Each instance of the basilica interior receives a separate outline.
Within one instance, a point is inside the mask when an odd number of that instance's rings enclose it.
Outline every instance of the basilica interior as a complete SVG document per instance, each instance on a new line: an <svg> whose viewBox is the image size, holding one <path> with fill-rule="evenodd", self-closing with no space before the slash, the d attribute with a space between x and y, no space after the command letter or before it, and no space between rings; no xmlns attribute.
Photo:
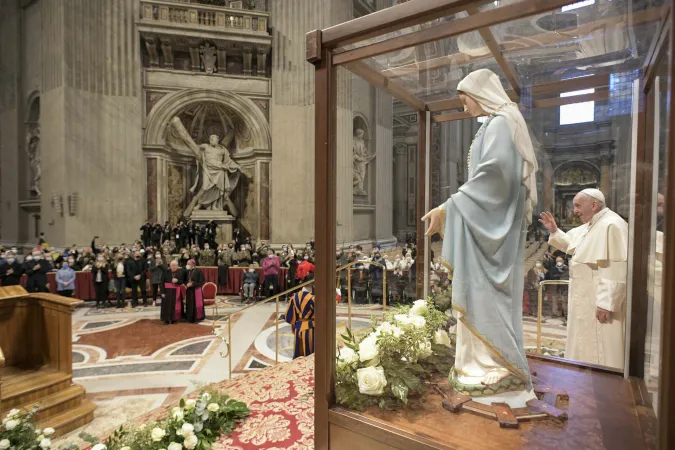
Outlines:
<svg viewBox="0 0 675 450"><path fill-rule="evenodd" d="M92 450L166 449L549 449L666 449L675 447L674 351L675 285L662 266L675 263L675 215L667 210L674 192L671 124L675 1L655 0L0 0L0 351L0 448ZM479 150L504 106L512 107L525 123L498 144L526 133L534 156L533 206L517 210L518 251L499 267L508 242L497 237L510 218L474 230L473 223L501 208L499 188L484 196L472 194L478 178L498 175ZM496 329L513 319L514 341L529 368L523 382L501 344L475 326L464 286L489 284L488 277L504 276L475 300L503 315L486 327ZM555 239L589 235L599 216L585 217L580 196L586 191L622 225L620 250L609 235L598 235L605 257L588 262L579 256L585 237L562 250ZM505 375L493 382L461 383L467 345L466 329ZM500 106L473 113L460 83L485 69L499 83ZM35 427L34 447L12 447L24 431L11 422ZM472 249L491 252L479 282ZM244 403L246 412L236 419L221 395ZM512 399L515 384L528 388L528 402ZM605 298L618 298L606 323L602 317ZM613 341L602 336L612 319L621 336ZM459 200L462 195L481 205L467 214ZM441 210L439 232L430 233L432 212ZM574 349L573 343L599 350L591 357ZM187 402L196 402L199 412L190 424ZM507 289L515 289L505 307L498 300ZM218 428L199 414L222 417ZM188 302L204 312L192 321ZM465 230L466 242L446 232ZM38 279L37 264L51 267ZM620 355L620 364L609 363L608 354ZM585 318L584 300L595 313ZM370 341L378 356L367 357Z"/></svg>

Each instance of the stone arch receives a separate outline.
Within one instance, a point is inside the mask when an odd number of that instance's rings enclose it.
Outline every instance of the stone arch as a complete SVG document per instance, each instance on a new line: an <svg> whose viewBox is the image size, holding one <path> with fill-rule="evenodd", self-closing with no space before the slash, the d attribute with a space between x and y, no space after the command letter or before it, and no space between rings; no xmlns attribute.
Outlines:
<svg viewBox="0 0 675 450"><path fill-rule="evenodd" d="M172 118L188 107L203 102L209 102L219 104L233 111L241 120L250 132L250 137L247 147L257 150L271 150L271 135L269 125L261 110L250 99L234 93L221 91L198 89L186 89L164 96L153 108L148 118L148 124L144 134L144 145L165 147L166 143L166 131Z"/></svg>

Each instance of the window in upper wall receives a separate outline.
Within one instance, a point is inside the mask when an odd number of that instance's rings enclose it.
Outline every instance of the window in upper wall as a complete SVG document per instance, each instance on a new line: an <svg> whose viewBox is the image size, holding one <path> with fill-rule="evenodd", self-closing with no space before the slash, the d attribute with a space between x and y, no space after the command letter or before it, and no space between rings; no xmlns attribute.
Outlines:
<svg viewBox="0 0 675 450"><path fill-rule="evenodd" d="M562 7L562 12L573 10L579 8L590 5L595 4L595 0L586 0L582 1L565 6Z"/></svg>
<svg viewBox="0 0 675 450"><path fill-rule="evenodd" d="M595 101L588 101L586 102L577 103L560 106L560 125L567 125L580 123L593 122L595 114ZM566 97L578 95L590 94L595 92L595 89L586 89L584 90L574 91L560 94L561 97Z"/></svg>

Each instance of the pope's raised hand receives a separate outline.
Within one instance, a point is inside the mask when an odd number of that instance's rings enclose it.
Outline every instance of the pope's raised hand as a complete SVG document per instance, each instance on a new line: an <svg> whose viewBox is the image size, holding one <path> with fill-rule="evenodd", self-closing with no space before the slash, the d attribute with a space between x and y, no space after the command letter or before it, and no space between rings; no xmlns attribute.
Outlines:
<svg viewBox="0 0 675 450"><path fill-rule="evenodd" d="M422 219L423 222L430 221L426 232L424 236L432 236L435 234L440 232L441 222L441 213L439 209L435 208L425 215Z"/></svg>
<svg viewBox="0 0 675 450"><path fill-rule="evenodd" d="M555 233L558 229L556 222L553 216L550 212L546 211L541 213L540 217L539 222L542 223L545 227L551 234Z"/></svg>

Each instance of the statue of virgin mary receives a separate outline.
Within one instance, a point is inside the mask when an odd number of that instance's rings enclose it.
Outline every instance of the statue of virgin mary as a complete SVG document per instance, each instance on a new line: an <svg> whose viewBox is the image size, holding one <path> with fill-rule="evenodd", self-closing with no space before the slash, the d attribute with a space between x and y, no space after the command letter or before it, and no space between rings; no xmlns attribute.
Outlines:
<svg viewBox="0 0 675 450"><path fill-rule="evenodd" d="M453 270L452 305L458 317L456 359L448 380L455 390L488 404L497 401L507 402L512 407L524 407L526 401L535 398L523 343L522 306L524 279L524 250L528 226L531 222L533 208L537 201L536 184L537 161L526 123L516 104L509 99L497 75L485 68L470 74L459 83L458 90L466 111L473 116L488 116L471 144L468 157L468 181L442 205L429 212L422 220L430 220L427 236L440 231L443 238L442 261Z"/></svg>

